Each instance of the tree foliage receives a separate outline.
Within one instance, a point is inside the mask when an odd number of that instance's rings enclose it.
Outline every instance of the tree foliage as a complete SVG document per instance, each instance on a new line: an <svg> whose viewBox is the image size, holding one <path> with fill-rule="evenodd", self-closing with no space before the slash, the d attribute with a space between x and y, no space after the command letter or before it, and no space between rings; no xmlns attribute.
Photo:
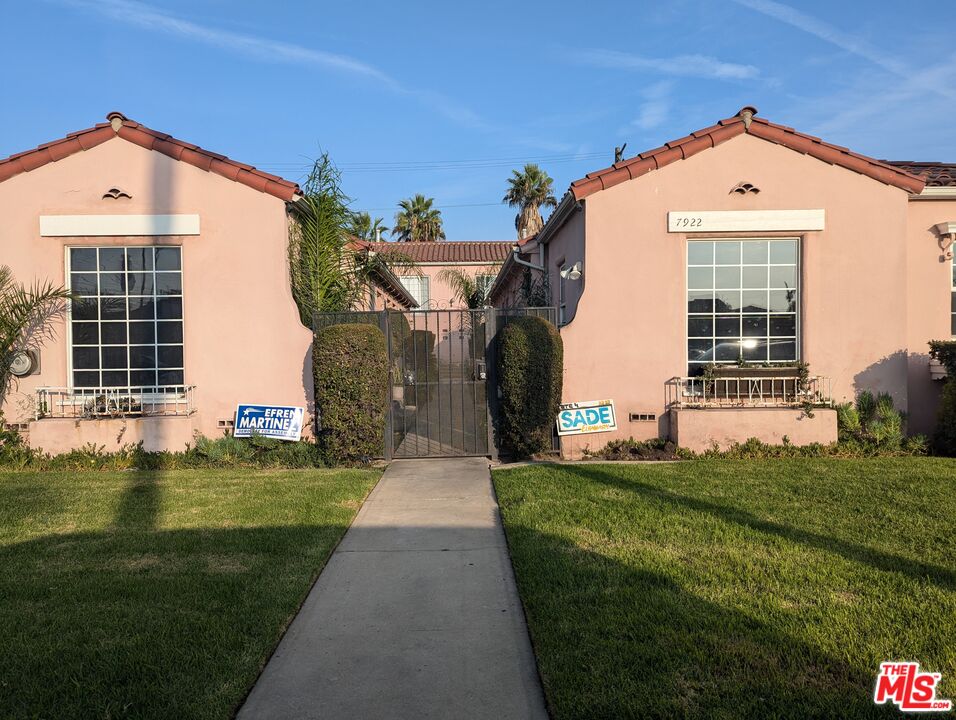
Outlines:
<svg viewBox="0 0 956 720"><path fill-rule="evenodd" d="M556 207L557 201L553 192L553 179L535 163L527 163L522 171L513 170L512 175L508 180L508 189L502 200L510 206L518 208L515 224L519 239L531 236L540 231L543 226L543 220L540 211L542 207Z"/></svg>
<svg viewBox="0 0 956 720"><path fill-rule="evenodd" d="M501 392L499 434L502 445L516 457L525 457L550 450L553 425L557 416L561 396L563 376L563 344L556 327L541 317L528 316L510 319L499 334L499 383Z"/></svg>
<svg viewBox="0 0 956 720"><path fill-rule="evenodd" d="M401 252L373 253L356 242L353 232L355 216L348 208L349 199L341 189L341 175L326 153L315 162L302 190L302 197L290 205L291 217L288 250L292 293L298 307L302 323L311 329L315 313L347 311L361 305L378 271L413 267L414 263Z"/></svg>
<svg viewBox="0 0 956 720"><path fill-rule="evenodd" d="M29 287L16 281L9 267L4 265L0 269L0 406L12 381L11 364L18 353L28 350L36 350L53 335L52 321L64 312L70 293L65 289L47 281L36 281Z"/></svg>
<svg viewBox="0 0 956 720"><path fill-rule="evenodd" d="M417 194L413 197L399 201L399 211L395 216L393 233L399 241L408 242L427 242L445 240L441 211L433 207L434 198L427 198L421 194Z"/></svg>
<svg viewBox="0 0 956 720"><path fill-rule="evenodd" d="M460 268L445 268L436 275L437 279L447 284L452 290L456 299L470 309L479 309L487 306L491 285L482 285L478 280L479 275L495 276L501 266L492 266L478 271L474 274L470 274Z"/></svg>
<svg viewBox="0 0 956 720"><path fill-rule="evenodd" d="M316 332L313 348L313 362L316 410L319 417L318 441L327 460L332 463L355 462L383 455L388 389L388 360L385 336L379 328L365 323L330 325Z"/></svg>
<svg viewBox="0 0 956 720"><path fill-rule="evenodd" d="M384 218L378 217L373 219L368 212L360 211L350 213L348 227L348 232L355 237L361 240L371 242L384 240L383 236L390 232L389 228L384 225Z"/></svg>

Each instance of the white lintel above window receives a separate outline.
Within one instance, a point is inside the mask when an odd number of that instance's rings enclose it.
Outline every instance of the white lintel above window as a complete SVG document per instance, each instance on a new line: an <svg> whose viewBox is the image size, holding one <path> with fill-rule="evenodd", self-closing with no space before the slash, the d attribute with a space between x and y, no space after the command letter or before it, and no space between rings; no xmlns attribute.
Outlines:
<svg viewBox="0 0 956 720"><path fill-rule="evenodd" d="M200 219L198 214L139 215L126 214L113 214L109 215L41 215L39 220L41 237L132 236L200 235Z"/></svg>
<svg viewBox="0 0 956 720"><path fill-rule="evenodd" d="M703 232L738 232L819 231L825 228L825 209L802 209L800 210L744 210L722 211L672 211L668 213L668 232L694 233Z"/></svg>

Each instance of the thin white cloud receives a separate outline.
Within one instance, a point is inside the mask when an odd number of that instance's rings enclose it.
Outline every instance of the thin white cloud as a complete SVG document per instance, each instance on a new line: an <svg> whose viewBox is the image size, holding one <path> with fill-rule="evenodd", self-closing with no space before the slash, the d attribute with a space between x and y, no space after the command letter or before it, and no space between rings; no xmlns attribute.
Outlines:
<svg viewBox="0 0 956 720"><path fill-rule="evenodd" d="M653 84L642 91L643 102L640 107L638 117L632 121L631 128L642 130L650 130L663 124L667 119L671 109L671 98L673 87L673 81L662 81Z"/></svg>
<svg viewBox="0 0 956 720"><path fill-rule="evenodd" d="M350 56L306 47L294 44L220 29L177 18L149 5L131 0L58 0L63 4L97 14L113 21L135 26L148 31L168 34L242 55L260 61L282 63L341 73L364 78L378 83L394 94L412 97L431 109L460 125L474 129L489 129L484 121L473 111L438 93L410 88L376 67Z"/></svg>
<svg viewBox="0 0 956 720"><path fill-rule="evenodd" d="M759 75L759 69L752 65L724 62L712 57L698 54L679 55L667 58L652 58L606 49L590 49L572 53L572 57L580 63L597 67L636 71L651 71L668 75L709 79L742 80L754 78Z"/></svg>
<svg viewBox="0 0 956 720"><path fill-rule="evenodd" d="M925 72L915 71L905 63L860 38L840 30L819 19L776 0L734 0L737 4L774 19L818 38L837 47L846 52L866 60L880 68L904 80L906 84L929 91L948 98L956 98L956 91L951 84L940 82L938 72Z"/></svg>

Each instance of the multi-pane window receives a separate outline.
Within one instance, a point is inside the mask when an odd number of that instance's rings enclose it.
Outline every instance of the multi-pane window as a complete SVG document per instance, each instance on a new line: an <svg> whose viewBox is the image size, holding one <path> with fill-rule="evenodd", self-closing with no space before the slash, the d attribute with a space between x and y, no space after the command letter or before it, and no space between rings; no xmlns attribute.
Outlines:
<svg viewBox="0 0 956 720"><path fill-rule="evenodd" d="M706 364L744 361L759 364L798 361L799 243L794 239L768 240L734 240L688 241L687 284L687 356L690 375L699 374Z"/></svg>
<svg viewBox="0 0 956 720"><path fill-rule="evenodd" d="M149 388L184 384L182 268L180 247L69 247L67 259L69 286L76 297L71 303L70 322L70 342L72 385L78 388Z"/></svg>
<svg viewBox="0 0 956 720"><path fill-rule="evenodd" d="M428 308L430 297L430 290L429 277L424 275L410 275L401 277L401 282L418 304L418 309L424 310Z"/></svg>
<svg viewBox="0 0 956 720"><path fill-rule="evenodd" d="M951 296L951 334L956 337L956 258L953 259L951 266L951 275L952 279Z"/></svg>

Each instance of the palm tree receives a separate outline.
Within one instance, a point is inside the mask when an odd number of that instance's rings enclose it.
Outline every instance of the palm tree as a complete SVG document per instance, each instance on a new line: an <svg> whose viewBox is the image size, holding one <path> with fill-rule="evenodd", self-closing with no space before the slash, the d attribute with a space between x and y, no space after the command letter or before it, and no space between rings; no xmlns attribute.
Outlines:
<svg viewBox="0 0 956 720"><path fill-rule="evenodd" d="M445 239L441 211L432 207L435 199L427 198L421 194L417 194L413 197L399 202L400 211L396 214L393 232L399 241L410 242L420 241L431 242Z"/></svg>
<svg viewBox="0 0 956 720"><path fill-rule="evenodd" d="M478 282L478 275L495 276L501 266L493 266L482 270L474 275L470 275L458 268L446 268L437 273L436 279L446 283L455 292L455 297L470 309L479 309L485 307L488 302L488 294L492 285L483 285Z"/></svg>
<svg viewBox="0 0 956 720"><path fill-rule="evenodd" d="M389 228L385 226L383 218L379 217L373 220L368 212L357 212L351 213L349 221L349 232L354 236L362 240L371 242L375 241L382 240L382 235L389 233Z"/></svg>
<svg viewBox="0 0 956 720"><path fill-rule="evenodd" d="M0 407L12 381L11 365L16 355L24 351L38 349L53 333L51 322L65 311L67 301L71 296L68 290L48 282L36 281L30 288L15 281L10 267L0 265Z"/></svg>
<svg viewBox="0 0 956 720"><path fill-rule="evenodd" d="M508 182L509 187L502 200L511 207L518 207L519 211L514 220L519 239L535 234L540 231L544 224L539 209L545 207L556 208L557 201L553 193L553 179L535 163L527 163L522 171L513 170Z"/></svg>
<svg viewBox="0 0 956 720"><path fill-rule="evenodd" d="M373 253L355 247L352 230L355 216L347 208L349 200L340 187L341 174L326 153L316 161L308 178L303 185L302 197L291 204L291 216L288 250L292 293L299 310L301 323L312 329L315 312L346 312L359 305L367 294L372 278L384 268L410 267L408 259L398 253Z"/></svg>

